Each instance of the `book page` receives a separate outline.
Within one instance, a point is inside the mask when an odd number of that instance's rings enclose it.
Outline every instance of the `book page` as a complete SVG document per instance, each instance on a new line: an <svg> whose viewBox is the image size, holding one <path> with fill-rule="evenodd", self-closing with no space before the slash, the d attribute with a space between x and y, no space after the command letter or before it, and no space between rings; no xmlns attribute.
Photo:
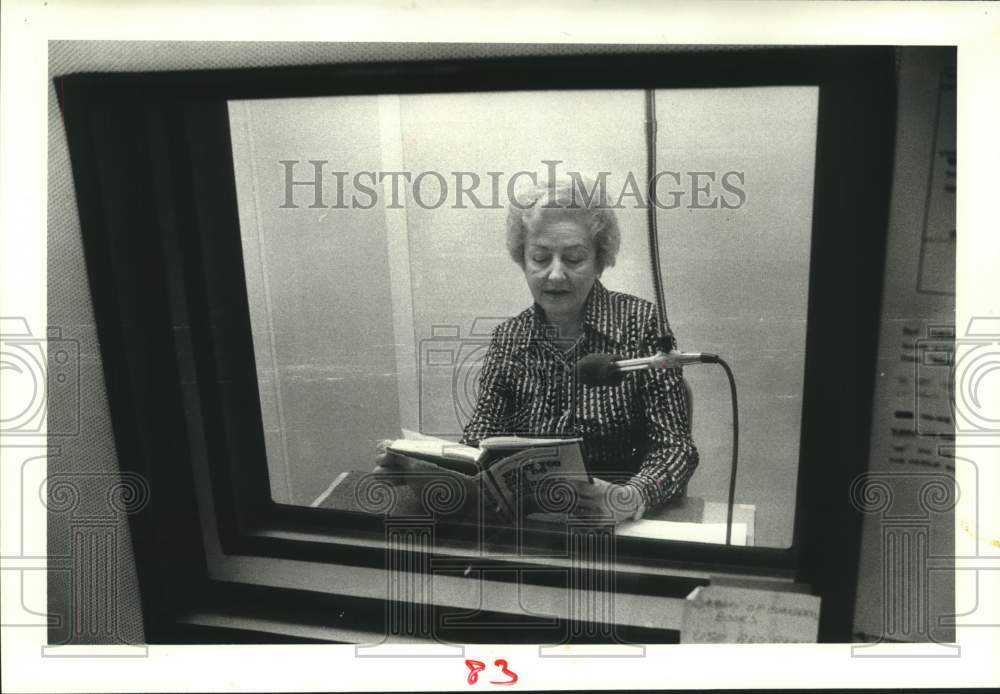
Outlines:
<svg viewBox="0 0 1000 694"><path fill-rule="evenodd" d="M411 430L406 428L402 428L401 431L403 439L410 441L435 441L444 444L450 442L446 439L424 434L418 431Z"/></svg>
<svg viewBox="0 0 1000 694"><path fill-rule="evenodd" d="M388 450L398 453L429 458L457 460L477 462L482 453L479 449L447 441L433 440L419 440L397 439L388 446Z"/></svg>
<svg viewBox="0 0 1000 694"><path fill-rule="evenodd" d="M479 443L480 447L485 450L516 449L544 446L563 445L576 442L583 440L579 438L535 438L515 436L494 436L482 439Z"/></svg>

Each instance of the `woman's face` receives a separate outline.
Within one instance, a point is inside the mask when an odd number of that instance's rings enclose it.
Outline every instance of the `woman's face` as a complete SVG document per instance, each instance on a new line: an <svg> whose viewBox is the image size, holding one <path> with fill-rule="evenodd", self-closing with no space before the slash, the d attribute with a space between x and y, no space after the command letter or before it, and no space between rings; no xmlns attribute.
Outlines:
<svg viewBox="0 0 1000 694"><path fill-rule="evenodd" d="M544 310L549 320L557 323L575 320L581 316L585 302L595 282L601 274L598 269L596 249L589 233L582 225L572 219L555 219L544 223L534 232L528 232L525 249L525 276L534 299Z"/></svg>

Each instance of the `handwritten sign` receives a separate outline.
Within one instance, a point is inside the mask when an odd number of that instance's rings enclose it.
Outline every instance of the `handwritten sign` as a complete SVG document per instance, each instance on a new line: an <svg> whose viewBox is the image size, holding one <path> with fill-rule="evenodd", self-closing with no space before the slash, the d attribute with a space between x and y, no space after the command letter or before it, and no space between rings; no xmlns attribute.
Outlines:
<svg viewBox="0 0 1000 694"><path fill-rule="evenodd" d="M693 591L686 601L684 619L681 631L680 643L815 643L817 639L820 598L801 594L716 586L704 586Z"/></svg>

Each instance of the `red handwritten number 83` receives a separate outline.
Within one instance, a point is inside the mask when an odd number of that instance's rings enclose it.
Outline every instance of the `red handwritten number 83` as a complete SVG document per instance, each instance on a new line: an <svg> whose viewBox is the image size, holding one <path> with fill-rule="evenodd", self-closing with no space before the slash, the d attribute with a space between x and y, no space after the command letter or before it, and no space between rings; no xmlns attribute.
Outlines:
<svg viewBox="0 0 1000 694"><path fill-rule="evenodd" d="M508 669L508 662L504 659L497 659L493 664L500 668L502 673L510 678L508 681L497 681L491 680L490 683L495 685L506 686L516 684L519 675ZM481 661L466 659L465 663L469 670L467 681L469 685L473 685L477 683L478 679L478 674L484 670L487 665Z"/></svg>

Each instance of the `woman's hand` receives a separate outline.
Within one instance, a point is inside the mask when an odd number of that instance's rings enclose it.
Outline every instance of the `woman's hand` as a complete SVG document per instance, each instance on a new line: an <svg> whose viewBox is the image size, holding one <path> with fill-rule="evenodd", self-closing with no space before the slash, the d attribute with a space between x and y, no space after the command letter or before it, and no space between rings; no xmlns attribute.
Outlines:
<svg viewBox="0 0 1000 694"><path fill-rule="evenodd" d="M636 489L631 486L612 483L595 477L592 484L584 482L575 485L578 495L578 499L573 515L592 516L609 520L615 524L640 518L645 510L641 497Z"/></svg>
<svg viewBox="0 0 1000 694"><path fill-rule="evenodd" d="M388 449L393 442L392 440L385 439L378 442L375 447L376 451L376 465L371 474L376 475L394 485L404 484L406 480L404 474L407 460L398 456L393 455Z"/></svg>

